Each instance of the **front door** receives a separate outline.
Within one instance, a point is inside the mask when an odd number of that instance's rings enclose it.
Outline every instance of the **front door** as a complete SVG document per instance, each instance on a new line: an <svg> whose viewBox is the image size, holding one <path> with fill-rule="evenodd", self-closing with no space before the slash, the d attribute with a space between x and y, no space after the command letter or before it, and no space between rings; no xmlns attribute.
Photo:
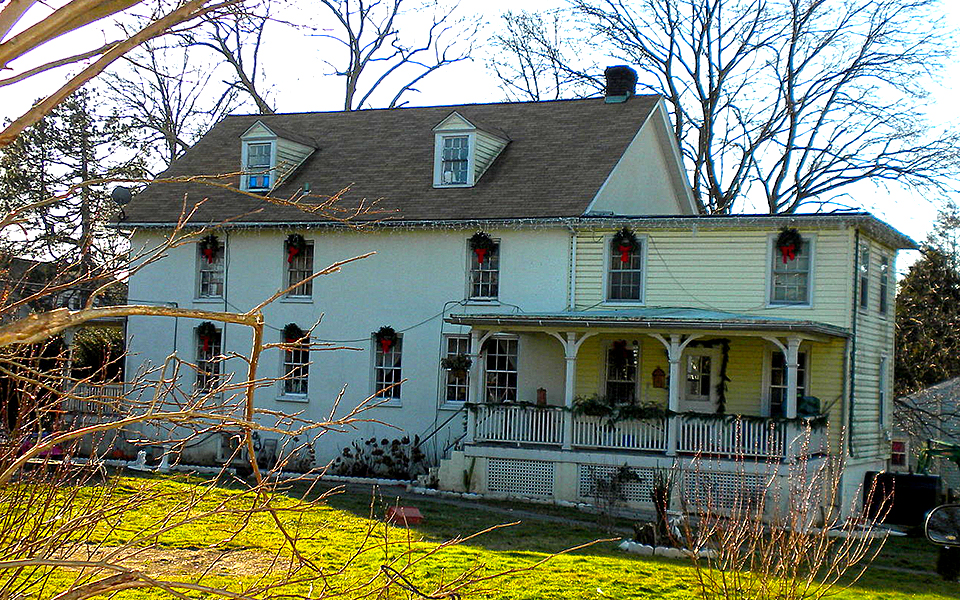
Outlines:
<svg viewBox="0 0 960 600"><path fill-rule="evenodd" d="M684 353L681 365L681 372L683 388L681 391L680 412L691 412L712 413L716 411L717 393L716 387L719 381L720 352L714 349L704 348L688 348Z"/></svg>

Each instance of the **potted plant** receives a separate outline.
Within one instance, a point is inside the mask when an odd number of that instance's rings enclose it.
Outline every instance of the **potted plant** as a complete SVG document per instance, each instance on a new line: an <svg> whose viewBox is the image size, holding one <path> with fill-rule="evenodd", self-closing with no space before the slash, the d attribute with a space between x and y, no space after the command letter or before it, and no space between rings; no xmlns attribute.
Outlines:
<svg viewBox="0 0 960 600"><path fill-rule="evenodd" d="M466 376L472 365L472 359L464 354L458 354L451 357L446 357L441 360L441 366L445 369L450 370L456 378L462 378Z"/></svg>

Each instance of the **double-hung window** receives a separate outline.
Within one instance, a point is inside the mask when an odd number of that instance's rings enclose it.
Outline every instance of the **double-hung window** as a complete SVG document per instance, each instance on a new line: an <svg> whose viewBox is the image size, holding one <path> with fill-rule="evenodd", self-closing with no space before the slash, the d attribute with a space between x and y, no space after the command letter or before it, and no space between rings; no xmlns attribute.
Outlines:
<svg viewBox="0 0 960 600"><path fill-rule="evenodd" d="M459 372L452 369L443 369L444 391L443 402L463 402L467 400L469 385L469 371ZM445 338L445 358L453 359L458 356L470 356L470 337L463 335L452 335Z"/></svg>
<svg viewBox="0 0 960 600"><path fill-rule="evenodd" d="M642 302L643 274L643 242L640 240L638 247L631 251L623 252L608 244L607 301Z"/></svg>
<svg viewBox="0 0 960 600"><path fill-rule="evenodd" d="M294 343L284 350L283 374L283 395L306 396L308 392L309 354L309 343Z"/></svg>
<svg viewBox="0 0 960 600"><path fill-rule="evenodd" d="M881 315L887 315L888 305L889 283L889 278L890 262L888 257L882 257L880 261L879 282L879 297L878 310Z"/></svg>
<svg viewBox="0 0 960 600"><path fill-rule="evenodd" d="M469 273L469 287L468 294L470 299L479 300L497 300L499 292L499 270L500 244L496 240L496 248L492 253L488 252L481 258L479 254L467 248L470 262Z"/></svg>
<svg viewBox="0 0 960 600"><path fill-rule="evenodd" d="M812 258L812 246L806 239L801 243L799 251L795 253L794 258L786 257L777 249L775 239L772 243L772 256L770 295L770 304L781 305L806 305L810 303L811 272Z"/></svg>
<svg viewBox="0 0 960 600"><path fill-rule="evenodd" d="M518 356L518 340L514 338L495 338L490 339L484 344L485 350L484 362L485 390L485 396L488 402L517 402L518 380L517 362Z"/></svg>
<svg viewBox="0 0 960 600"><path fill-rule="evenodd" d="M284 261L287 266L285 286L288 287L303 281L313 274L314 252L314 246L312 242L307 242L304 250L291 257L284 251ZM288 297L298 297L307 298L312 295L312 290L313 280L299 284L289 291Z"/></svg>
<svg viewBox="0 0 960 600"><path fill-rule="evenodd" d="M213 392L220 386L222 378L221 370L222 362L222 329L214 329L212 334L210 331L204 332L197 328L195 332L196 352L196 373L195 390L202 392Z"/></svg>
<svg viewBox="0 0 960 600"><path fill-rule="evenodd" d="M635 348L624 341L619 341L613 343L606 351L606 375L605 396L608 402L616 404L632 404L636 402L637 396L637 353Z"/></svg>
<svg viewBox="0 0 960 600"><path fill-rule="evenodd" d="M251 190L265 190L270 188L271 184L272 152L273 144L270 142L246 143L246 163L245 165L246 189Z"/></svg>
<svg viewBox="0 0 960 600"><path fill-rule="evenodd" d="M859 251L859 306L862 311L868 309L869 285L869 265L870 259L869 246L865 244L861 244Z"/></svg>
<svg viewBox="0 0 960 600"><path fill-rule="evenodd" d="M375 357L375 398L382 400L394 400L399 401L401 397L402 363L402 350L403 338L399 334L396 340L386 348L374 339Z"/></svg>
<svg viewBox="0 0 960 600"><path fill-rule="evenodd" d="M206 251L197 243L198 285L197 298L222 298L224 286L224 263L225 247L221 242L216 249Z"/></svg>
<svg viewBox="0 0 960 600"><path fill-rule="evenodd" d="M469 183L469 136L446 136L442 138L440 171L441 185L465 185Z"/></svg>
<svg viewBox="0 0 960 600"><path fill-rule="evenodd" d="M770 380L769 391L770 416L779 417L784 417L784 408L787 395L787 372L786 359L783 352L776 351L772 353L771 358ZM798 399L806 394L807 356L805 352L798 352L797 391Z"/></svg>

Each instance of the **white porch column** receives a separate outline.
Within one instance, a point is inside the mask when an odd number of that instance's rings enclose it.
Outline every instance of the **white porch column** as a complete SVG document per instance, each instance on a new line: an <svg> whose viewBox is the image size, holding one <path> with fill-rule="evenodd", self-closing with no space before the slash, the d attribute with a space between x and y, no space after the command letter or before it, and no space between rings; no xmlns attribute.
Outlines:
<svg viewBox="0 0 960 600"><path fill-rule="evenodd" d="M679 334L671 334L669 342L658 334L651 334L665 346L668 355L669 369L668 402L668 412L679 412L679 405L682 382L681 367L680 362L683 351L690 342L703 336L699 335L683 336ZM666 455L671 456L676 456L678 447L679 419L675 418L668 418L667 425L667 440Z"/></svg>
<svg viewBox="0 0 960 600"><path fill-rule="evenodd" d="M797 418L798 367L799 369L798 356L798 351L801 340L799 337L792 336L788 338L788 342L785 355L787 382L787 387L786 396L784 404L784 416L789 419Z"/></svg>
<svg viewBox="0 0 960 600"><path fill-rule="evenodd" d="M470 350L471 366L469 372L469 382L467 400L468 403L478 403L481 401L480 394L481 389L480 384L481 375L480 362L481 348L483 340L483 335L481 331L475 329L470 332ZM467 409L467 432L464 441L465 444L473 444L475 439L476 429L476 411Z"/></svg>
<svg viewBox="0 0 960 600"><path fill-rule="evenodd" d="M566 410L563 415L563 433L562 448L568 450L572 448L573 428L573 416L572 411L576 389L576 378L577 356L579 346L574 332L567 332L564 345L565 361L565 378L564 399Z"/></svg>

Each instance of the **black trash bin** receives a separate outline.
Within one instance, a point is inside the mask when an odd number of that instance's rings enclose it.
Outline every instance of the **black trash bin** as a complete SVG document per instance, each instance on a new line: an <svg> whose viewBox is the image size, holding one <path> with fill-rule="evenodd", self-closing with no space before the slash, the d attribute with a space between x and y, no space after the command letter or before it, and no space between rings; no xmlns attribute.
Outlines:
<svg viewBox="0 0 960 600"><path fill-rule="evenodd" d="M863 488L863 502L869 516L875 518L883 516L882 523L910 526L921 526L927 512L939 504L940 477L935 475L923 475L900 473L871 471L866 473ZM889 497L891 503L887 506L883 506ZM882 516L885 509L886 515Z"/></svg>

